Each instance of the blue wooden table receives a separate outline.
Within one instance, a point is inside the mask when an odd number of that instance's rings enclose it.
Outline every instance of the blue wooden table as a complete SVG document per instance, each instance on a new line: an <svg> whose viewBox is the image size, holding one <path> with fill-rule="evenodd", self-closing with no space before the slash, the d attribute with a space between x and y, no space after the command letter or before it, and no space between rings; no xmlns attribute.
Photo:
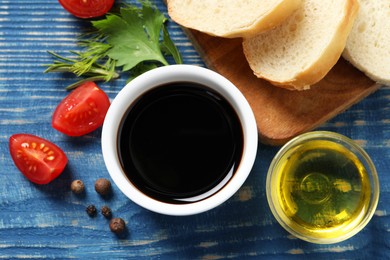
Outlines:
<svg viewBox="0 0 390 260"><path fill-rule="evenodd" d="M102 160L100 130L80 138L70 138L51 128L51 116L56 106L67 94L63 87L75 81L69 74L43 74L44 65L53 61L47 50L54 51L64 55L70 50L75 50L77 37L90 23L75 18L63 10L56 0L0 0L0 221L0 259L25 258L94 258L111 259L118 258L177 259L268 258L303 259L390 259L390 88L386 86L323 125L318 129L334 131L346 135L355 140L370 154L377 168L381 186L380 200L374 217L365 229L349 240L333 245L317 245L298 240L287 233L276 221L269 210L265 193L265 182L267 170L271 160L279 148L260 144L254 168L243 187L230 199L222 205L208 212L188 217L174 217L157 214L141 208L129 200L114 186L112 196L105 198L100 197L93 189L94 181L101 177L110 178ZM49 185L35 185L25 179L14 166L8 151L8 139L13 134L22 132L38 135L54 142L64 150L69 159L69 164L61 176ZM129 231L121 238L110 232L107 219L100 215L90 219L84 210L89 204L110 206L114 216L124 218ZM184 58L184 63L204 66L203 62L179 27L171 22L168 28ZM126 82L124 78L111 83L100 85L112 99ZM87 189L83 196L77 196L70 191L70 182L75 179L83 180ZM167 13L162 1L154 1L161 11Z"/></svg>

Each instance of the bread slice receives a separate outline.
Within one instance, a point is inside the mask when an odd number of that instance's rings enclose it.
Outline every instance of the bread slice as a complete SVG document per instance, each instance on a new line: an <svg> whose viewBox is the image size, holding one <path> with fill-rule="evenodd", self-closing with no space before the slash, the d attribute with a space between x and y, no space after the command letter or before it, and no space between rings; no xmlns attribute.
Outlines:
<svg viewBox="0 0 390 260"><path fill-rule="evenodd" d="M275 85L294 90L302 90L310 88L310 85L314 84L322 79L336 63L340 57L345 46L347 38L357 14L359 8L356 0L303 0L302 6L297 10L284 22L279 26L270 31L261 34L252 38L243 39L243 50L250 66L256 76L267 80Z"/></svg>
<svg viewBox="0 0 390 260"><path fill-rule="evenodd" d="M210 35L228 38L241 37L250 37L274 27L279 24L295 11L300 5L302 0L167 0L169 16L177 23L185 27L197 30L206 33Z"/></svg>
<svg viewBox="0 0 390 260"><path fill-rule="evenodd" d="M381 84L390 85L390 2L387 0L358 0L360 7L356 21L348 38L345 50L342 55L347 60L373 80Z"/></svg>

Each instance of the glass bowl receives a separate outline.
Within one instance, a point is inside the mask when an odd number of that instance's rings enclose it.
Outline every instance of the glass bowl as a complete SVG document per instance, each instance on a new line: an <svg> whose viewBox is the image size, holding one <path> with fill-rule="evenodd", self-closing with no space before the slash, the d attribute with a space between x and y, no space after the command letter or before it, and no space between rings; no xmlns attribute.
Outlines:
<svg viewBox="0 0 390 260"><path fill-rule="evenodd" d="M272 213L283 228L296 237L313 243L328 244L340 242L351 237L363 229L373 216L379 199L379 182L375 167L367 153L351 139L337 133L324 131L314 131L296 137L284 145L276 155L271 163L267 176L266 185L267 199Z"/></svg>

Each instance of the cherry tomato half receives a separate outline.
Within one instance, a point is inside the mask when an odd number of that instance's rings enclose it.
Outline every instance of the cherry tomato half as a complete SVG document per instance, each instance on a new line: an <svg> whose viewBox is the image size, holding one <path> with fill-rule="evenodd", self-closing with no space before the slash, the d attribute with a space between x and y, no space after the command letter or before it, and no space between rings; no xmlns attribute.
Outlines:
<svg viewBox="0 0 390 260"><path fill-rule="evenodd" d="M112 7L114 3L114 0L59 0L60 3L63 7L66 10L70 13L77 17L82 18L92 18L101 16L107 13Z"/></svg>
<svg viewBox="0 0 390 260"><path fill-rule="evenodd" d="M11 156L17 168L21 171L24 176L32 182L39 184L47 184L59 176L62 172L67 164L68 160L64 152L59 147L47 140L40 137L28 134L15 134L10 137L9 146Z"/></svg>
<svg viewBox="0 0 390 260"><path fill-rule="evenodd" d="M52 126L57 130L69 136L80 136L91 132L102 126L106 114L110 105L109 99L105 92L98 87L94 82L87 82L74 90L67 96L65 97L57 107L52 118Z"/></svg>

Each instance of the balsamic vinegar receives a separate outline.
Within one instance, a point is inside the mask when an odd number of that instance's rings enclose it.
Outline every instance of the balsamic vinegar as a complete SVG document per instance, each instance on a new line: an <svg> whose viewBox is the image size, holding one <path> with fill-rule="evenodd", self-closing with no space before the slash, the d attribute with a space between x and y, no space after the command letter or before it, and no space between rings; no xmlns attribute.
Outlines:
<svg viewBox="0 0 390 260"><path fill-rule="evenodd" d="M157 87L145 93L131 105L122 120L118 136L118 148L121 165L129 180L142 192L158 200L171 203L182 203L204 199L201 195L211 190L221 183L232 177L241 160L243 148L243 135L241 125L237 114L226 99L206 86L187 82L178 82Z"/></svg>

